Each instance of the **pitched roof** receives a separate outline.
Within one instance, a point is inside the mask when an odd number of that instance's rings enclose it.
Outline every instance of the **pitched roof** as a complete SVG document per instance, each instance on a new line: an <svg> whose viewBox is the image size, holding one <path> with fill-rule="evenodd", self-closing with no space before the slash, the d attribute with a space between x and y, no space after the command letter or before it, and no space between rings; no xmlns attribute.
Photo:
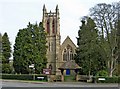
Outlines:
<svg viewBox="0 0 120 89"><path fill-rule="evenodd" d="M76 64L74 60L70 60L66 62L58 69L72 69L70 70L76 69L80 69L81 67L77 64Z"/></svg>
<svg viewBox="0 0 120 89"><path fill-rule="evenodd" d="M75 46L76 48L76 46L70 38L68 35L62 44L63 45L67 42L69 42Z"/></svg>

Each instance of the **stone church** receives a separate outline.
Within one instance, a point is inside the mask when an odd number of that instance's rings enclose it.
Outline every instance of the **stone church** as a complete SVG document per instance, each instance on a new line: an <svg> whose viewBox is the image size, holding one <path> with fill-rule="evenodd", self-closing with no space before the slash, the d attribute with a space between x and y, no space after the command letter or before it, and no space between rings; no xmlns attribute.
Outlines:
<svg viewBox="0 0 120 89"><path fill-rule="evenodd" d="M52 70L51 73L56 75L60 74L60 70L58 68L64 63L70 60L73 60L73 57L75 53L76 46L72 41L68 35L62 44L61 43L60 27L60 15L58 6L57 4L56 8L54 12L51 12L53 11L47 12L46 6L45 8L45 4L43 7L43 15L42 19L43 25L47 34L47 47L48 45L47 54L47 68L50 68Z"/></svg>

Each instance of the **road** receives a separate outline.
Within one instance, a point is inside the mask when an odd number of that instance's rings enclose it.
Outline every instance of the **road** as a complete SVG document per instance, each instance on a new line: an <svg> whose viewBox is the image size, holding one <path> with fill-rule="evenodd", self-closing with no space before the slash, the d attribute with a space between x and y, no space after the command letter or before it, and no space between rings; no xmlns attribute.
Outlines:
<svg viewBox="0 0 120 89"><path fill-rule="evenodd" d="M8 81L4 80L6 81L2 81L2 86L3 88L1 89L4 89L4 87L26 87L24 88L30 87L28 88L33 87L42 87L40 88L39 89L43 88L41 89L45 88L46 89L48 88L49 89L51 86L52 88L51 89L55 88L57 88L55 87L60 88L61 86L61 89L64 89L65 88L66 89L74 89L78 88L81 89L85 89L85 87L88 89L89 87L93 87L90 89L95 89L93 88L98 89L96 88L103 89L105 86L105 89L119 89L118 86L118 84L104 84L106 83L102 84L97 84L99 83L96 84L92 83L88 83L74 82L75 83L69 82L49 82L51 83L45 82L40 82L42 83L38 82L27 82L23 81L25 82L21 81ZM65 87L63 88L62 87ZM82 88L79 88L80 87Z"/></svg>

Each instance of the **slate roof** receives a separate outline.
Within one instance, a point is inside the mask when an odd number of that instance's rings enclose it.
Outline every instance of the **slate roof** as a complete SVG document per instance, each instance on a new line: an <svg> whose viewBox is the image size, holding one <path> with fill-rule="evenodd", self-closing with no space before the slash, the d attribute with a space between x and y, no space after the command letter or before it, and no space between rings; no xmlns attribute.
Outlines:
<svg viewBox="0 0 120 89"><path fill-rule="evenodd" d="M77 64L76 64L74 60L70 60L66 62L58 69L69 69L73 70L76 69L80 69L81 67Z"/></svg>

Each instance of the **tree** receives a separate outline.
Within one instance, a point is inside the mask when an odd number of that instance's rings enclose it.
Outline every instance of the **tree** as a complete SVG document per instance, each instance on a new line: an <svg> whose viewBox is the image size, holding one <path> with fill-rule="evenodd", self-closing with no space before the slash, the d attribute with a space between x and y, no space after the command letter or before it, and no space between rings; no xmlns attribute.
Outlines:
<svg viewBox="0 0 120 89"><path fill-rule="evenodd" d="M2 37L2 55L4 56L5 60L1 62L4 63L9 63L9 59L11 56L11 45L9 39L9 38L6 32L5 32L3 36Z"/></svg>
<svg viewBox="0 0 120 89"><path fill-rule="evenodd" d="M0 68L2 71L2 34L0 32ZM2 72L1 70L0 73Z"/></svg>
<svg viewBox="0 0 120 89"><path fill-rule="evenodd" d="M8 74L12 73L12 68L9 63L3 63L2 66L2 73L4 73Z"/></svg>
<svg viewBox="0 0 120 89"><path fill-rule="evenodd" d="M25 74L32 72L31 71L29 67L29 65L34 64L35 66L35 73L39 73L43 70L42 69L46 67L46 47L47 49L46 44L46 34L43 27L42 23L41 22L38 26L37 22L35 25L29 23L27 27L28 28L26 28L19 30L19 31L16 38L14 47L13 60L14 58L13 65L15 69L16 73L20 73Z"/></svg>
<svg viewBox="0 0 120 89"><path fill-rule="evenodd" d="M116 71L118 76L120 76L120 2L116 4L117 10L116 8L117 15L118 13L117 18L117 22L116 20L117 24L116 22L117 35L117 40L118 54L118 60L117 65L118 63L117 67L117 71Z"/></svg>
<svg viewBox="0 0 120 89"><path fill-rule="evenodd" d="M90 74L94 75L98 72L97 71L101 70L105 70L106 69L106 65L105 61L103 57L104 53L103 55L101 51L102 51L102 50L99 45L99 39L98 32L96 28L96 24L94 22L91 18L87 17L86 20L82 20L81 23L82 21L82 26L81 26L79 31L78 34L79 37L77 39L78 43L76 44L78 44L78 48L76 52L75 60L82 68L82 73L85 74L90 75Z"/></svg>
<svg viewBox="0 0 120 89"><path fill-rule="evenodd" d="M2 41L1 39L2 43L1 45L2 47L1 51L2 63L2 73L11 73L12 72L12 68L11 68L9 63L9 59L11 56L11 46L8 35L6 34L8 33L4 33L3 37L2 35Z"/></svg>
<svg viewBox="0 0 120 89"><path fill-rule="evenodd" d="M0 59L2 59L2 34L0 32ZM0 60L1 63L3 61L1 60Z"/></svg>
<svg viewBox="0 0 120 89"><path fill-rule="evenodd" d="M116 62L118 58L117 51L118 50L117 45L117 40L116 42L117 36L116 37L117 30L115 26L116 22L116 20L118 15L115 13L118 13L116 6L117 7L114 3L113 5L109 4L101 3L102 4L98 4L94 7L90 9L90 14L91 16L95 21L99 30L100 35L99 33L100 37L101 35L101 47L105 49L104 50L106 55L107 64L109 73L109 76L112 76L112 74L116 68Z"/></svg>

